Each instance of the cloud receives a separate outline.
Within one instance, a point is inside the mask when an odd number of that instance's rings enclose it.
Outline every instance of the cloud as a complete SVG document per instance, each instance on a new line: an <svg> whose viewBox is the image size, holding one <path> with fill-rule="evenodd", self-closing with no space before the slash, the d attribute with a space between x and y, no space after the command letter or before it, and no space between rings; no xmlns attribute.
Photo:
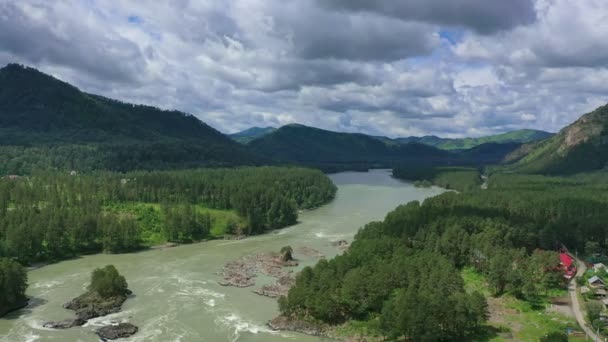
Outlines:
<svg viewBox="0 0 608 342"><path fill-rule="evenodd" d="M18 56L29 63L40 64L50 63L67 66L92 74L100 79L119 82L128 82L137 80L139 74L145 66L146 62L137 44L133 42L116 35L105 35L96 28L94 14L87 14L77 2L68 3L54 2L0 1L0 42L4 51Z"/></svg>
<svg viewBox="0 0 608 342"><path fill-rule="evenodd" d="M497 133L520 128L536 128L554 131L606 101L608 69L608 19L608 5L605 1L529 0L494 1L482 0L410 0L406 1L320 0L315 1L237 0L175 1L107 0L85 1L0 0L0 64L16 62L32 65L87 91L122 100L190 112L222 131L232 132L252 126L278 126L295 122L327 129L395 136L432 134L453 137Z"/></svg>
<svg viewBox="0 0 608 342"><path fill-rule="evenodd" d="M536 19L536 13L533 0L511 0L507 1L497 0L406 0L402 1L386 0L369 1L365 0L317 0L320 5L332 9L353 12L375 13L408 21L427 22L447 26L458 26L468 28L482 34L489 34L504 30L508 30L521 25L532 24Z"/></svg>

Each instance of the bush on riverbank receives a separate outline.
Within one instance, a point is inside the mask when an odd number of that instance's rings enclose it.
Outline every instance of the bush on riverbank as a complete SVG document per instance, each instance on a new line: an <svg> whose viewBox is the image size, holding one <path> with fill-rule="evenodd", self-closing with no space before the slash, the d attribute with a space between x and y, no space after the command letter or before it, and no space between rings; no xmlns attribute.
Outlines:
<svg viewBox="0 0 608 342"><path fill-rule="evenodd" d="M6 258L0 258L0 316L23 306L27 303L27 299L25 293L27 286L27 274L24 268L16 261Z"/></svg>

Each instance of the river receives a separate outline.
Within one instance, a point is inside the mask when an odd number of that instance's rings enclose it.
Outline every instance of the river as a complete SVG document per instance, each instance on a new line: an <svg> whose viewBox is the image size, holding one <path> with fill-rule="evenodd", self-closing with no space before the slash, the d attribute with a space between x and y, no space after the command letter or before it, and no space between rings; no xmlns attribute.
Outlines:
<svg viewBox="0 0 608 342"><path fill-rule="evenodd" d="M226 262L249 254L276 251L289 244L294 248L305 246L313 248L330 258L340 252L329 242L341 239L350 241L359 228L371 221L383 219L386 214L400 204L433 196L444 191L438 188L417 188L410 184L393 179L388 170L375 170L367 173L344 172L329 176L338 187L337 197L333 202L314 210L301 213L297 225L263 235L236 241L217 240L172 248L117 255L102 254L87 256L50 265L28 272L30 286L26 294L32 298L29 307L0 318L0 342L36 341L99 341L93 332L97 327L113 322L128 321L140 327L140 332L125 341L240 341L244 342L305 341L318 341L321 339L290 332L272 332L264 324L278 313L276 300L254 294L252 290L271 281L267 277L258 276L255 287L246 288L224 287L217 284L219 271ZM112 263L126 278L135 296L126 301L122 312L89 321L85 326L62 330L45 329L41 325L47 321L73 317L73 312L63 309L62 304L85 291L91 270ZM313 264L319 259L293 255L302 261L297 269Z"/></svg>

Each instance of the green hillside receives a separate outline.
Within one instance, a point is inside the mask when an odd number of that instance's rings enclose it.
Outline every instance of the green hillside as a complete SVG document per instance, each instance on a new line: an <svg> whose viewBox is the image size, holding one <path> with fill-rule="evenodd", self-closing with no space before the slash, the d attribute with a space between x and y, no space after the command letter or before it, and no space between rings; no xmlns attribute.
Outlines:
<svg viewBox="0 0 608 342"><path fill-rule="evenodd" d="M423 163L431 163L448 160L455 157L451 154L426 145L414 143L408 144L387 144L373 137L357 133L342 133L329 131L297 124L291 124L280 128L273 132L252 141L249 146L262 155L271 156L279 161L320 167L326 170L351 169L365 169L371 167L390 167L396 163L409 161Z"/></svg>
<svg viewBox="0 0 608 342"><path fill-rule="evenodd" d="M523 129L500 134L487 136L476 138L463 138L459 139L445 138L434 136L397 138L393 140L403 143L416 142L436 147L445 150L458 150L469 149L483 144L492 143L497 143L501 144L510 143L526 143L545 139L552 136L554 134L543 131L528 129Z"/></svg>
<svg viewBox="0 0 608 342"><path fill-rule="evenodd" d="M126 103L83 92L71 85L31 68L10 64L0 70L0 173L28 173L35 169L45 168L86 170L99 169L120 170L254 164L259 163L260 159L243 147L191 115L177 111L166 111L153 107Z"/></svg>
<svg viewBox="0 0 608 342"><path fill-rule="evenodd" d="M561 174L566 174L596 170L606 168L608 161L608 104L584 115L574 123L564 128L552 138L535 143L525 145L508 156L507 161L518 161L509 168L515 171L530 173Z"/></svg>
<svg viewBox="0 0 608 342"><path fill-rule="evenodd" d="M250 142L255 139L273 132L277 129L273 127L252 127L250 128L233 134L227 135L231 138L239 143L246 144Z"/></svg>

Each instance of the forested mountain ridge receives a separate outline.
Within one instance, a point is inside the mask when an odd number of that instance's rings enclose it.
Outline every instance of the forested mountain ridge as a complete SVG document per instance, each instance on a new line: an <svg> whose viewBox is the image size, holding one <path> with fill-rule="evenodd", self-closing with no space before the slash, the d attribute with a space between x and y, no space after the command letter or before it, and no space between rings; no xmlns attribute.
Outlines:
<svg viewBox="0 0 608 342"><path fill-rule="evenodd" d="M531 173L558 174L566 174L596 170L606 168L608 161L608 104L586 114L570 125L564 128L557 134L549 139L525 145L507 156L506 162L518 161L510 167L516 171Z"/></svg>
<svg viewBox="0 0 608 342"><path fill-rule="evenodd" d="M435 136L412 137L398 138L392 140L402 143L415 142L425 144L445 150L459 150L470 149L487 143L502 144L527 143L542 140L552 136L555 134L539 130L527 129L522 129L499 134L486 136L475 138L443 138Z"/></svg>
<svg viewBox="0 0 608 342"><path fill-rule="evenodd" d="M327 170L333 167L340 168L347 166L352 169L357 167L368 168L374 166L389 166L397 162L415 161L420 162L435 162L453 158L452 154L426 145L416 143L399 145L387 144L373 137L359 133L344 133L329 131L297 124L291 124L282 127L271 133L254 140L248 143L254 150L265 155L272 156L280 161L292 162L300 164L320 167Z"/></svg>
<svg viewBox="0 0 608 342"><path fill-rule="evenodd" d="M251 127L251 128L235 133L229 135L229 137L238 142L245 144L255 139L273 132L277 129L273 127Z"/></svg>
<svg viewBox="0 0 608 342"><path fill-rule="evenodd" d="M364 169L375 167L391 167L407 165L472 165L477 166L499 163L508 154L519 147L520 143L483 143L470 149L446 151L423 143L412 142L402 143L386 138L371 136L360 133L345 133L330 131L298 124L290 124L273 131L251 141L248 145L260 154L273 157L279 162L284 162L321 168L326 171L332 171Z"/></svg>
<svg viewBox="0 0 608 342"><path fill-rule="evenodd" d="M263 160L216 130L191 115L177 111L167 111L149 106L130 104L83 92L71 85L34 69L15 64L10 64L0 70L0 143L3 157L4 173L28 173L33 168L76 168L85 170L98 169L126 170L131 169L256 164ZM96 155L94 160L86 156L92 153Z"/></svg>

